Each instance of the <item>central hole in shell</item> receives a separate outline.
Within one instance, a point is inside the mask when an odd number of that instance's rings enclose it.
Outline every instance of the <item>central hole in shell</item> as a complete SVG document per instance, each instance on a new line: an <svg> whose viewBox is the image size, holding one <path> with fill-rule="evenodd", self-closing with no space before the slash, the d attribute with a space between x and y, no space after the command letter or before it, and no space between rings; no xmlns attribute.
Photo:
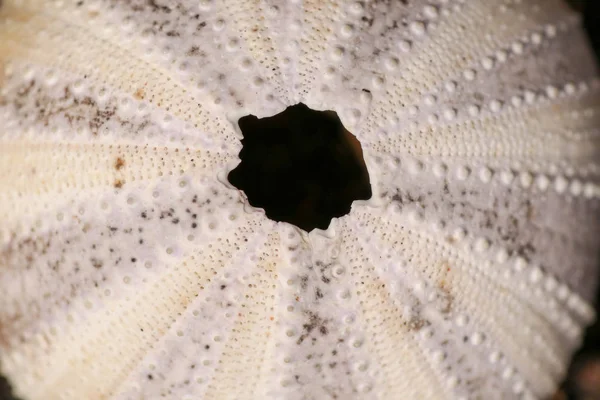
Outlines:
<svg viewBox="0 0 600 400"><path fill-rule="evenodd" d="M316 228L327 229L332 219L348 214L354 200L369 200L372 195L368 172L363 157L361 145L354 135L344 128L337 114L332 111L315 111L300 102L273 116L260 119L253 115L248 115L239 119L238 123L243 135L242 143L243 147L239 155L241 163L227 175L231 184L245 193L251 205L265 210L267 217L275 221L290 223L308 232Z"/></svg>

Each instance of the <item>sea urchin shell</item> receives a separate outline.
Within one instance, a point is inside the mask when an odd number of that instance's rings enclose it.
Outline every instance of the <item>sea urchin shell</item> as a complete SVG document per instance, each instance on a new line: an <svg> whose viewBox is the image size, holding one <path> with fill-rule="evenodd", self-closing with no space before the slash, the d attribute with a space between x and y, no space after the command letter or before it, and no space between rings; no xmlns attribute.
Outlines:
<svg viewBox="0 0 600 400"><path fill-rule="evenodd" d="M414 0L392 1L294 0L3 0L0 7L0 368L24 400L228 399L478 399L543 398L553 392L594 313L590 303L595 288L599 230L599 82L575 14L559 0ZM271 220L226 178L238 166L242 135L237 123L242 116L270 117L299 102L316 111L332 110L361 144L373 196L353 202L349 214L333 219L327 229L307 232L291 224Z"/></svg>

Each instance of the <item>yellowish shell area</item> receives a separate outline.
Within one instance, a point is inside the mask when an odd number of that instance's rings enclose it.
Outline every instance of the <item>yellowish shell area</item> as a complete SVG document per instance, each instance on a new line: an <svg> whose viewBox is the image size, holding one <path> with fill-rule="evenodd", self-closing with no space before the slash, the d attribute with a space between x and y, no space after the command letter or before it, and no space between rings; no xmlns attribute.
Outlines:
<svg viewBox="0 0 600 400"><path fill-rule="evenodd" d="M399 1L277 0L3 0L0 4L0 368L23 400L140 400L144 399L211 400L274 400L535 399L549 396L563 376L585 328L595 317L591 302L596 285L600 228L600 84L576 14L559 0L405 0ZM225 179L237 164L241 135L236 121L243 115L271 116L300 101L315 110L333 110L361 143L373 190L371 200L354 202L350 214L333 220L329 228L306 233L289 224L272 222Z"/></svg>

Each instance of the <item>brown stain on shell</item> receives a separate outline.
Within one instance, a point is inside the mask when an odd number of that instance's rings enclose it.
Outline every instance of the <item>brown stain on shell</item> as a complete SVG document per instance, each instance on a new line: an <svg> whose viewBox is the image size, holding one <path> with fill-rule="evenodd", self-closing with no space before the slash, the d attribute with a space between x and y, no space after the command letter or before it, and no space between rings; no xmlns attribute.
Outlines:
<svg viewBox="0 0 600 400"><path fill-rule="evenodd" d="M10 25L36 24L34 31L43 31L44 25L40 20L34 21L36 13L32 10L15 6L12 2L0 1L0 88L6 83L7 77L7 65L9 61L23 59L28 59L28 49L34 49L36 40L35 34L31 35L24 35L20 32L16 33L10 29ZM0 95L0 104L3 98Z"/></svg>
<svg viewBox="0 0 600 400"><path fill-rule="evenodd" d="M21 46L25 45L29 47L33 47L32 45L35 40L34 36L15 35L11 30L7 29L8 26L7 21L9 21L13 24L26 24L31 23L34 18L36 13L29 9L17 7L10 2L4 3L0 2L0 58L10 58L9 56L20 51L10 44L18 43ZM41 30L43 26L36 27Z"/></svg>
<svg viewBox="0 0 600 400"><path fill-rule="evenodd" d="M6 79L6 63L4 60L0 59L0 88L3 87L4 84ZM2 97L0 94L0 103L2 103Z"/></svg>
<svg viewBox="0 0 600 400"><path fill-rule="evenodd" d="M14 341L15 336L19 334L15 328L19 322L22 318L22 315L18 314L13 315L4 315L0 316L0 349L8 349L12 346L9 345Z"/></svg>
<svg viewBox="0 0 600 400"><path fill-rule="evenodd" d="M4 2L0 1L0 20L8 19L17 22L22 22L24 23L29 22L34 15L34 12L25 8L16 7L12 2Z"/></svg>
<svg viewBox="0 0 600 400"><path fill-rule="evenodd" d="M454 297L451 292L450 288L450 284L451 280L449 278L452 273L452 268L450 264L447 260L443 260L440 264L440 275L439 279L437 283L439 289L444 295L446 301L445 306L440 311L445 314L452 311Z"/></svg>
<svg viewBox="0 0 600 400"><path fill-rule="evenodd" d="M143 100L145 97L145 92L144 88L139 88L135 91L134 96L134 98L138 100Z"/></svg>
<svg viewBox="0 0 600 400"><path fill-rule="evenodd" d="M117 171L121 170L125 165L125 162L123 158L121 157L117 157L116 161L115 159L114 167Z"/></svg>

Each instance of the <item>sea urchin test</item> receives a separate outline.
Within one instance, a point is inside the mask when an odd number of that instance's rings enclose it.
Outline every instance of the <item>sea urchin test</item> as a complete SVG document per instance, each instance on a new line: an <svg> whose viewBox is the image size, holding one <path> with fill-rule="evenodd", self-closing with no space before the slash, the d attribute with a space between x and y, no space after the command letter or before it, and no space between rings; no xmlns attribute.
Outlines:
<svg viewBox="0 0 600 400"><path fill-rule="evenodd" d="M113 400L146 399L252 400L545 399L554 392L595 313L591 304L596 285L600 229L600 83L577 16L560 0L405 0L401 1L283 0L2 0L0 10L0 370L22 400Z"/></svg>

